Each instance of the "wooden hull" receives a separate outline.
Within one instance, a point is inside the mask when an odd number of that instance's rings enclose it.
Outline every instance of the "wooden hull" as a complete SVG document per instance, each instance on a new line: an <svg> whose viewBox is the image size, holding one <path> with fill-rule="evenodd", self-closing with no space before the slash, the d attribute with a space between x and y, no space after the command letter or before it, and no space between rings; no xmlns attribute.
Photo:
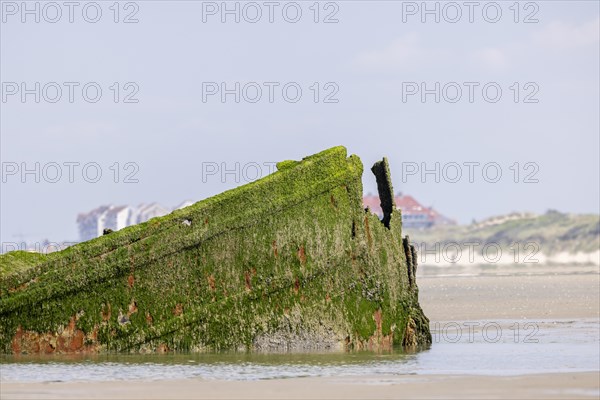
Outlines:
<svg viewBox="0 0 600 400"><path fill-rule="evenodd" d="M144 352L167 351L241 350L276 351L336 348L388 348L394 345L418 346L431 344L428 321L418 303L418 290L415 280L416 254L406 239L402 239L400 211L389 210L385 224L362 207L362 162L355 156L346 157L346 148L336 147L296 162L288 161L278 164L278 172L257 181L223 193L167 215L48 255L44 261L24 271L3 276L0 285L0 351L7 353L58 353L124 351ZM380 193L392 192L386 159L376 171Z"/></svg>

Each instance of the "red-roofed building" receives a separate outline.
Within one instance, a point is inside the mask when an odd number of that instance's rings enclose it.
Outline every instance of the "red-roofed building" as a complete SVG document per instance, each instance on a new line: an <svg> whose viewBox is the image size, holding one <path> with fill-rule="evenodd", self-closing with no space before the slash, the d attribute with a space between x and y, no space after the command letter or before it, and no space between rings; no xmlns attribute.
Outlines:
<svg viewBox="0 0 600 400"><path fill-rule="evenodd" d="M455 225L456 222L440 214L431 207L424 206L418 202L411 196L399 194L395 195L395 203L397 208L401 210L403 227L408 228L427 228L436 225ZM370 209L370 211L382 218L383 214L380 204L379 196L368 194L363 197L363 204Z"/></svg>

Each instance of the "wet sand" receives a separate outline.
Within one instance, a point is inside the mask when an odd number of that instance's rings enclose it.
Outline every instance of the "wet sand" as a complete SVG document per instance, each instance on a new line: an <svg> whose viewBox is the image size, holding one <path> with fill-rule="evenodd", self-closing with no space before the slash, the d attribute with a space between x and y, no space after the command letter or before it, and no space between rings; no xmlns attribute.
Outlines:
<svg viewBox="0 0 600 400"><path fill-rule="evenodd" d="M588 399L598 398L599 377L597 373L575 373L571 374L547 374L511 377L466 376L462 375L404 376L382 376L327 378L299 378L240 382L190 380L176 381L68 383L2 384L2 399L161 399L165 398L182 399L390 399Z"/></svg>
<svg viewBox="0 0 600 400"><path fill-rule="evenodd" d="M422 276L417 278L419 289L419 301L425 313L432 322L438 321L510 319L567 319L600 318L600 277L597 266L584 269L578 268L579 274L560 274L550 269L538 275L527 275L451 276Z"/></svg>
<svg viewBox="0 0 600 400"><path fill-rule="evenodd" d="M388 375L352 377L318 377L244 381L207 380L197 379L158 381L63 382L33 383L1 382L0 395L1 399L153 399L166 398L189 399L195 398L226 399L385 399L399 398L418 399L428 398L445 399L450 398L473 399L597 399L600 395L600 371L590 372L551 373L511 376L438 375ZM570 274L548 272L534 275L460 276L420 276L418 280L421 304L432 322L445 321L543 319L597 319L600 315L600 277L595 266L591 270Z"/></svg>

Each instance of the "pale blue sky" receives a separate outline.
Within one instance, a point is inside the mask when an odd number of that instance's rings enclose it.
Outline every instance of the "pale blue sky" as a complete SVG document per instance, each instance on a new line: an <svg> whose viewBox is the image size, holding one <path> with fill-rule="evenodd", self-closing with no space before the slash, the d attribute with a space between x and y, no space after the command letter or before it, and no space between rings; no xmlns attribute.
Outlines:
<svg viewBox="0 0 600 400"><path fill-rule="evenodd" d="M219 178L202 179L202 162L262 163L303 157L340 143L362 158L367 168L384 155L390 159L395 188L463 223L512 211L598 213L600 200L599 177L599 3L594 1L539 1L525 10L525 2L520 4L519 24L514 22L513 2L499 2L503 14L498 23L485 22L478 7L472 24L465 13L457 23L420 21L420 14L402 17L403 2L335 2L338 8L320 3L320 20L333 11L339 23L314 23L313 1L299 3L303 13L299 23L287 23L277 8L271 24L265 14L260 22L221 23L218 14L202 22L202 1L141 1L134 24L114 23L111 2L100 2L103 13L99 23L87 23L76 9L73 24L64 16L57 23L22 21L9 8L0 27L1 81L22 83L75 82L98 82L104 94L98 103L87 103L76 89L74 103L66 101L66 88L61 101L35 103L31 94L22 104L18 94L1 103L1 159L5 163L96 162L102 166L103 178L96 184L85 182L78 171L73 184L64 176L58 183L36 182L31 174L23 184L19 175L7 177L1 188L1 242L77 239L76 214L104 204L135 204L155 201L171 207L186 199L199 200L238 185L231 176L224 184ZM221 103L216 95L202 102L202 82L260 82L298 82L304 93L298 103L287 103L278 91L272 104L264 98L254 104L245 101ZM486 182L478 168L472 184L465 175L458 183L410 176L402 183L403 163L426 163L431 169L438 161L441 167L470 162L497 163L504 173L498 183ZM430 87L455 81L463 87L463 98L456 103L434 102L431 94L423 104L417 94L403 103L403 82L425 82ZM135 82L139 88L136 104L112 102L112 83ZM138 183L114 183L110 166L115 163L136 162ZM339 87L338 103L313 103L312 83L320 82L320 100L333 89L324 85L331 81ZM484 101L480 87L494 81L503 91L498 103ZM523 183L527 162L536 163L538 183ZM465 82L478 82L473 103L468 102ZM376 190L370 171L364 178L365 192ZM523 96L536 89L537 103L523 103ZM519 103L513 102L513 82L519 82ZM519 183L513 182L514 162L520 163ZM523 18L532 12L539 23L522 23ZM122 9L118 19L135 9Z"/></svg>

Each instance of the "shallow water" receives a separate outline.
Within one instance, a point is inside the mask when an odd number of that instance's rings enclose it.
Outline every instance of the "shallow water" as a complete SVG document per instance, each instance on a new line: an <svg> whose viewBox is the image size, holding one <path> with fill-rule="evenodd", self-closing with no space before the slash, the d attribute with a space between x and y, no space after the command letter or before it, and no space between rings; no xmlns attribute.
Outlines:
<svg viewBox="0 0 600 400"><path fill-rule="evenodd" d="M403 375L454 374L517 375L536 373L600 371L600 321L596 319L577 320L524 320L464 321L432 323L433 343L430 349L410 354L400 350L382 353L370 352L351 352L268 354L241 353L123 355L112 354L87 356L1 356L0 361L1 381L39 382L68 381L145 380L198 378L203 379L249 380L317 376Z"/></svg>

